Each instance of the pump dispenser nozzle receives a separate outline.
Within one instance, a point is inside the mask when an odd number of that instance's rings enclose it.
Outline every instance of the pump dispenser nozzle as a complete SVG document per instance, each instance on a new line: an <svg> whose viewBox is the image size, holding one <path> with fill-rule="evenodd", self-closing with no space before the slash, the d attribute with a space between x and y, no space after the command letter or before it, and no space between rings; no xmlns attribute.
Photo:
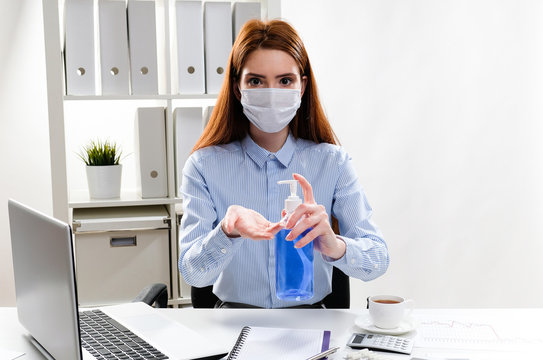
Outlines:
<svg viewBox="0 0 543 360"><path fill-rule="evenodd" d="M287 213L288 214L294 211L296 207L302 203L302 201L297 195L297 189L298 181L296 180L281 180L283 181L278 181L278 184L289 184L290 186L290 196L286 199L285 200L285 209Z"/></svg>

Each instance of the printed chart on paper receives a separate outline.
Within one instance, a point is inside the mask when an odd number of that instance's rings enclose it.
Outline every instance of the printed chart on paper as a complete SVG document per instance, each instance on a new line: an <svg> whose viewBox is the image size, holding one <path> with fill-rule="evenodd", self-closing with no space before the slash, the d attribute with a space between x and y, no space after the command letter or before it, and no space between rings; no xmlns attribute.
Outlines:
<svg viewBox="0 0 543 360"><path fill-rule="evenodd" d="M416 346L428 348L443 349L485 350L506 351L514 351L520 349L543 348L543 332L538 331L539 323L528 329L519 327L514 325L521 323L525 324L530 322L518 322L519 318L523 316L522 310L505 318L500 318L492 315L492 311L482 311L483 315L476 322L466 316L462 316L461 311L455 312L454 316L431 317L422 315L417 317L417 335Z"/></svg>

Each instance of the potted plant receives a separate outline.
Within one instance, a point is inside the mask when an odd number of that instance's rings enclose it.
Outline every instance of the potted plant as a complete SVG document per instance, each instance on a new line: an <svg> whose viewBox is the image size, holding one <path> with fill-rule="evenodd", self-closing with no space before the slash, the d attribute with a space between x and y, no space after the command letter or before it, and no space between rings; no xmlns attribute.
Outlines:
<svg viewBox="0 0 543 360"><path fill-rule="evenodd" d="M89 190L89 194L91 198L101 199L120 198L122 166L120 163L121 151L118 145L107 140L103 141L97 140L92 140L87 146L86 145L78 155L86 164L86 171Z"/></svg>

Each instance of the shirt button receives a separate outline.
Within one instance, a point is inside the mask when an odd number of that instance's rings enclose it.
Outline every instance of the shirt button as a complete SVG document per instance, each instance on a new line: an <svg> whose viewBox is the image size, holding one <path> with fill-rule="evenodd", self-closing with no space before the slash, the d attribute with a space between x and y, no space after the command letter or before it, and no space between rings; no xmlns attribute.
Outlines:
<svg viewBox="0 0 543 360"><path fill-rule="evenodd" d="M270 154L269 157L271 160L275 160L276 158L276 156L272 154Z"/></svg>
<svg viewBox="0 0 543 360"><path fill-rule="evenodd" d="M351 264L355 264L355 259L351 259L350 263L351 261Z"/></svg>
<svg viewBox="0 0 543 360"><path fill-rule="evenodd" d="M201 267L200 270L201 272L205 272L205 271L204 267Z"/></svg>
<svg viewBox="0 0 543 360"><path fill-rule="evenodd" d="M227 250L223 248L224 249L219 250L222 252L220 253L226 254Z"/></svg>
<svg viewBox="0 0 543 360"><path fill-rule="evenodd" d="M378 264L374 264L374 269L378 269L379 267L379 265Z"/></svg>

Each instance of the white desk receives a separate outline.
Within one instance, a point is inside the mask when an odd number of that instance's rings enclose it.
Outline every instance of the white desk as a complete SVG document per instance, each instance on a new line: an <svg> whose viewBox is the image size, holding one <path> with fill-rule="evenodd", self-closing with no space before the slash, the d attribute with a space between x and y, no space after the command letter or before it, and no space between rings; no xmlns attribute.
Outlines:
<svg viewBox="0 0 543 360"><path fill-rule="evenodd" d="M539 324L543 324L543 308L541 309L494 309L414 310L413 315L418 324L417 330L407 335L416 338L414 350L411 356L392 354L386 354L391 359L408 359L415 357L434 359L506 360L543 360L543 333ZM352 351L344 346L351 332L361 331L354 323L356 317L368 314L366 309L334 310L304 309L290 310L230 309L186 309L163 309L159 310L179 322L210 336L216 336L234 343L243 325L328 329L332 331L331 345L337 345L342 347L341 351L333 355L329 359L343 359L345 354ZM0 308L0 349L25 352L21 360L42 360L43 358L28 340L26 331L18 322L15 308Z"/></svg>

